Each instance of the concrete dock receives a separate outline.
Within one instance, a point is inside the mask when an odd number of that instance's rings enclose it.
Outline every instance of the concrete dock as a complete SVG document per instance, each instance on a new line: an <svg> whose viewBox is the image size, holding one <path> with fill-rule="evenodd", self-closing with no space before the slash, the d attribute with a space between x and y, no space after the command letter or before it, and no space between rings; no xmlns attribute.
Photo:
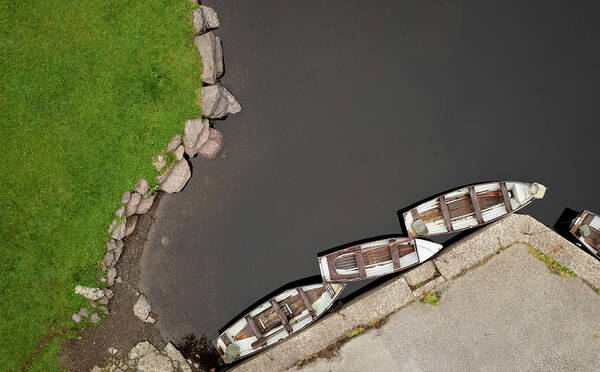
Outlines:
<svg viewBox="0 0 600 372"><path fill-rule="evenodd" d="M420 266L360 296L288 340L234 367L233 371L277 371L289 369L306 371L475 370L600 370L600 262L531 217L524 215L513 215L481 229L447 248L431 262ZM437 306L423 304L421 300L424 291L435 292L441 303ZM382 327L371 327L378 320Z"/></svg>

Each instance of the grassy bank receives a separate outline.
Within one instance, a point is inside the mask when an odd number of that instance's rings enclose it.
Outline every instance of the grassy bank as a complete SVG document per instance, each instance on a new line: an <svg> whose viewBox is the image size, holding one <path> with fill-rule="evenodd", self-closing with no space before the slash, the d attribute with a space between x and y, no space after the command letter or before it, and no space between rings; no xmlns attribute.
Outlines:
<svg viewBox="0 0 600 372"><path fill-rule="evenodd" d="M50 337L53 333L72 334L73 324L69 316L86 302L72 291L76 284L95 285L108 227L119 204L121 192L132 188L139 177L155 178L150 158L162 149L175 132L181 132L185 120L200 115L194 92L201 85L199 71L200 59L192 44L193 32L189 19L192 4L185 1L159 0L136 1L84 0L14 1L1 0L0 6L0 120L2 131L0 138L1 157L0 200L2 208L0 228L0 275L0 370L17 370L27 363L31 370L56 370L59 337ZM47 338L40 349L37 342Z"/></svg>

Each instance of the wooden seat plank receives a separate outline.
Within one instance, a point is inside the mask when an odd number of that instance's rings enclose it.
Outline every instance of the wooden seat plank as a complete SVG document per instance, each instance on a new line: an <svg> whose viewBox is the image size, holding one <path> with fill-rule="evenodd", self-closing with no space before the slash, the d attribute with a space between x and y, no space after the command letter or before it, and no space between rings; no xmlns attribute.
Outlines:
<svg viewBox="0 0 600 372"><path fill-rule="evenodd" d="M360 251L355 253L356 261L359 273L359 274L361 277L365 277L366 275L365 263L363 253L364 252Z"/></svg>
<svg viewBox="0 0 600 372"><path fill-rule="evenodd" d="M254 320L250 315L246 315L245 318L250 328L254 334L255 337L260 340L262 337L262 333L258 328Z"/></svg>
<svg viewBox="0 0 600 372"><path fill-rule="evenodd" d="M441 208L444 221L448 232L452 232L453 230L450 214L444 195L443 195L439 197L439 203Z"/></svg>
<svg viewBox="0 0 600 372"><path fill-rule="evenodd" d="M473 207L474 212L476 216L477 220L479 224L483 224L484 222L481 211L479 203L477 196L475 192L474 186L469 186L469 191Z"/></svg>
<svg viewBox="0 0 600 372"><path fill-rule="evenodd" d="M503 199L505 207L508 213L512 213L513 211L508 192L505 182L500 182L500 185Z"/></svg>
<svg viewBox="0 0 600 372"><path fill-rule="evenodd" d="M420 216L416 208L411 210L411 214L413 218L413 221L419 220Z"/></svg>
<svg viewBox="0 0 600 372"><path fill-rule="evenodd" d="M300 286L297 290L303 303L305 307L313 318L315 317L316 313L311 304L306 294L303 289Z"/></svg>
<svg viewBox="0 0 600 372"><path fill-rule="evenodd" d="M270 302L271 306L276 313L280 320L282 324L288 333L289 334L293 333L293 330L287 318L281 309L278 303L273 299L272 299L268 302Z"/></svg>
<svg viewBox="0 0 600 372"><path fill-rule="evenodd" d="M400 268L400 259L398 251L398 247L399 248L397 244L392 244L390 247L393 265L393 267L395 270Z"/></svg>

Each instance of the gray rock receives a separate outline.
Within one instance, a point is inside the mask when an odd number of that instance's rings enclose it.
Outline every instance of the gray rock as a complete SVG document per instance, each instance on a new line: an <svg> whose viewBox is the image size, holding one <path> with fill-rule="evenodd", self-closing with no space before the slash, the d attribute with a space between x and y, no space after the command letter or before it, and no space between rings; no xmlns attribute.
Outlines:
<svg viewBox="0 0 600 372"><path fill-rule="evenodd" d="M100 311L106 315L110 314L109 313L109 312L108 308L107 308L103 306L99 306L98 309Z"/></svg>
<svg viewBox="0 0 600 372"><path fill-rule="evenodd" d="M129 236L134 231L137 221L138 216L137 215L133 215L127 219L127 222L125 236Z"/></svg>
<svg viewBox="0 0 600 372"><path fill-rule="evenodd" d="M97 300L103 297L104 295L103 291L99 288L92 288L86 287L79 285L78 284L75 288L75 293L79 294L85 297L86 299L91 300Z"/></svg>
<svg viewBox="0 0 600 372"><path fill-rule="evenodd" d="M113 267L111 267L108 272L107 275L107 283L110 287L111 286L114 284L114 280L117 274L117 272L115 268ZM104 297L104 292L103 295Z"/></svg>
<svg viewBox="0 0 600 372"><path fill-rule="evenodd" d="M152 163L158 172L166 166L166 161L163 155L161 154L160 154L154 158Z"/></svg>
<svg viewBox="0 0 600 372"><path fill-rule="evenodd" d="M136 192L132 194L130 202L127 205L127 215L129 216L135 214L139 203L142 197L142 195Z"/></svg>
<svg viewBox="0 0 600 372"><path fill-rule="evenodd" d="M125 208L126 207L122 206L116 211L115 215L120 218L123 218L125 214Z"/></svg>
<svg viewBox="0 0 600 372"><path fill-rule="evenodd" d="M89 312L87 308L81 308L79 312L77 313L82 317L83 317L87 318L89 314Z"/></svg>
<svg viewBox="0 0 600 372"><path fill-rule="evenodd" d="M138 299L134 305L133 310L134 314L140 319L145 322L147 322L150 313L152 309L151 305L147 298L143 295L140 295Z"/></svg>
<svg viewBox="0 0 600 372"><path fill-rule="evenodd" d="M220 38L215 36L213 32L209 32L195 37L194 42L201 56L202 62L202 70L201 77L203 82L207 84L215 84L218 78L220 78L223 73L223 63L222 46Z"/></svg>
<svg viewBox="0 0 600 372"><path fill-rule="evenodd" d="M179 368L184 372L191 372L191 368L188 364L188 363L179 351L180 350L177 350L173 344L169 342L165 347L164 351L165 351L167 355L172 361L177 363L178 367Z"/></svg>
<svg viewBox="0 0 600 372"><path fill-rule="evenodd" d="M115 355L118 351L118 349L111 347L109 347L108 350L109 353L113 355Z"/></svg>
<svg viewBox="0 0 600 372"><path fill-rule="evenodd" d="M206 6L201 5L191 13L191 17L195 32L198 35L206 32L211 29L218 28L220 24L217 14L215 10L211 8Z"/></svg>
<svg viewBox="0 0 600 372"><path fill-rule="evenodd" d="M203 144L198 153L199 156L207 159L211 159L215 157L221 149L223 145L223 137L222 133L215 129L210 128L209 132L209 137L207 141Z"/></svg>
<svg viewBox="0 0 600 372"><path fill-rule="evenodd" d="M93 313L90 317L90 323L95 324L99 322L100 322L101 319L97 313Z"/></svg>
<svg viewBox="0 0 600 372"><path fill-rule="evenodd" d="M113 266L117 266L116 265L123 251L123 245L121 244L119 245L117 245L113 251L114 257L114 261Z"/></svg>
<svg viewBox="0 0 600 372"><path fill-rule="evenodd" d="M115 262L114 257L115 259L113 251L108 251L104 256L103 262L105 266L110 267L114 266Z"/></svg>
<svg viewBox="0 0 600 372"><path fill-rule="evenodd" d="M241 111L241 106L234 96L223 86L219 84L208 86L202 88L199 105L201 105L204 117L219 119L229 114L235 114Z"/></svg>
<svg viewBox="0 0 600 372"><path fill-rule="evenodd" d="M116 240L115 242L117 249L122 249L124 246L124 242L123 244L122 240Z"/></svg>
<svg viewBox="0 0 600 372"><path fill-rule="evenodd" d="M116 240L120 240L124 238L125 237L126 227L126 218L123 218L121 222L113 231L111 235L112 238Z"/></svg>
<svg viewBox="0 0 600 372"><path fill-rule="evenodd" d="M165 182L166 178L167 179L171 172L173 168L173 166L168 167L163 173L156 177L157 181L158 184L160 185Z"/></svg>
<svg viewBox="0 0 600 372"><path fill-rule="evenodd" d="M191 157L195 156L203 144L207 141L209 137L209 133L210 125L207 119L194 119L192 120L187 120L185 124L185 129L183 141L186 154L187 153Z"/></svg>
<svg viewBox="0 0 600 372"><path fill-rule="evenodd" d="M148 212L152 205L156 196L156 193L152 193L151 195L143 197L138 205L136 212L138 214L143 214Z"/></svg>
<svg viewBox="0 0 600 372"><path fill-rule="evenodd" d="M119 276L115 278L115 283L123 283L123 279Z"/></svg>
<svg viewBox="0 0 600 372"><path fill-rule="evenodd" d="M117 246L116 241L113 239L111 239L106 243L107 251L114 250Z"/></svg>
<svg viewBox="0 0 600 372"><path fill-rule="evenodd" d="M105 297L110 300L113 296L113 291L109 289L105 288L103 289L104 295Z"/></svg>
<svg viewBox="0 0 600 372"><path fill-rule="evenodd" d="M167 146L167 152L171 152L175 150L181 143L182 139L180 135L179 134L175 134Z"/></svg>
<svg viewBox="0 0 600 372"><path fill-rule="evenodd" d="M105 297L103 297L98 300L98 301L100 304L107 305L108 303L108 299Z"/></svg>
<svg viewBox="0 0 600 372"><path fill-rule="evenodd" d="M118 221L115 219L114 219L109 227L107 231L109 233L107 234L111 234L114 231L118 224Z"/></svg>
<svg viewBox="0 0 600 372"><path fill-rule="evenodd" d="M160 240L161 244L163 247L167 247L170 242L170 238L167 236L162 236Z"/></svg>
<svg viewBox="0 0 600 372"><path fill-rule="evenodd" d="M174 166L169 175L160 186L161 190L167 193L172 193L181 191L191 177L191 171L188 162L185 160L181 160Z"/></svg>
<svg viewBox="0 0 600 372"><path fill-rule="evenodd" d="M127 204L129 201L131 197L131 192L127 191L122 194L122 200L121 198L122 203Z"/></svg>
<svg viewBox="0 0 600 372"><path fill-rule="evenodd" d="M94 301L90 300L88 300L88 302L90 306L90 307L95 308L97 307L96 303Z"/></svg>
<svg viewBox="0 0 600 372"><path fill-rule="evenodd" d="M153 372L166 372L175 371L170 360L168 357L157 352L152 352L145 355L138 361L137 368L138 371Z"/></svg>
<svg viewBox="0 0 600 372"><path fill-rule="evenodd" d="M72 319L75 323L79 323L81 321L81 317L78 313L72 315Z"/></svg>
<svg viewBox="0 0 600 372"><path fill-rule="evenodd" d="M174 152L174 155L177 161L181 161L184 157L184 153L185 151L184 146L181 145L177 147Z"/></svg>
<svg viewBox="0 0 600 372"><path fill-rule="evenodd" d="M149 187L147 180L143 179L140 179L137 184L136 187L135 191L140 194L143 195L147 194Z"/></svg>
<svg viewBox="0 0 600 372"><path fill-rule="evenodd" d="M139 343L130 350L128 354L129 359L138 359L149 353L157 353L158 351L154 346L147 341L144 341Z"/></svg>

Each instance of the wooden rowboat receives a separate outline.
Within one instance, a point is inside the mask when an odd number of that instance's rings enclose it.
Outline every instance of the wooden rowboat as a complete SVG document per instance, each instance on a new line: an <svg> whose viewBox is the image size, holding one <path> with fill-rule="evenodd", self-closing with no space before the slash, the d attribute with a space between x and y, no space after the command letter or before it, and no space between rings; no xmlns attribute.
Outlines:
<svg viewBox="0 0 600 372"><path fill-rule="evenodd" d="M587 210L582 211L578 217L574 219L570 229L571 234L575 236L587 250L600 259L600 216Z"/></svg>
<svg viewBox="0 0 600 372"><path fill-rule="evenodd" d="M320 284L307 285L287 290L258 306L236 322L220 335L214 342L215 346L225 363L230 363L267 348L283 340L313 323L324 314L340 295L345 285L341 284Z"/></svg>
<svg viewBox="0 0 600 372"><path fill-rule="evenodd" d="M323 281L327 283L344 282L374 278L404 270L427 260L441 249L442 245L425 240L402 237L374 241L352 246L318 257L319 264Z"/></svg>
<svg viewBox="0 0 600 372"><path fill-rule="evenodd" d="M495 221L526 206L534 200L543 198L547 187L537 183L530 183L506 181L477 184L455 190L421 204L415 208L403 214L404 221L410 236L433 236L460 231L479 226Z"/></svg>

